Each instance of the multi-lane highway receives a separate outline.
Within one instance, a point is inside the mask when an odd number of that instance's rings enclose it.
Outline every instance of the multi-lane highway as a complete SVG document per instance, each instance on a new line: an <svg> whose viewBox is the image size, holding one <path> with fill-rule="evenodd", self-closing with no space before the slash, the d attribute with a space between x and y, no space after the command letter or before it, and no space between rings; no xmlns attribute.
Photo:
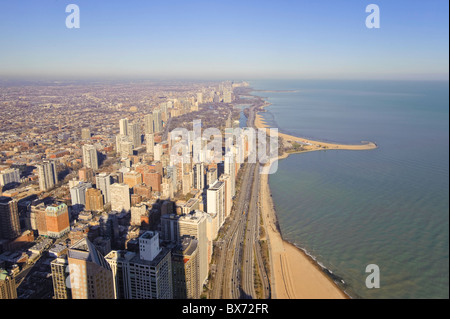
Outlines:
<svg viewBox="0 0 450 319"><path fill-rule="evenodd" d="M212 278L212 289L210 292L209 297L213 299L221 299L258 298L255 288L255 269L258 269L259 279L262 291L262 298L270 298L270 288L268 278L264 266L262 258L261 249L258 239L259 233L259 163L246 163L243 167L243 172L241 178L242 181L235 204L235 209L230 217L231 221L228 228L222 230L223 234L220 241L216 242L215 249L219 249L216 262L216 270ZM249 118L248 123L253 126L255 114L253 107L249 113Z"/></svg>

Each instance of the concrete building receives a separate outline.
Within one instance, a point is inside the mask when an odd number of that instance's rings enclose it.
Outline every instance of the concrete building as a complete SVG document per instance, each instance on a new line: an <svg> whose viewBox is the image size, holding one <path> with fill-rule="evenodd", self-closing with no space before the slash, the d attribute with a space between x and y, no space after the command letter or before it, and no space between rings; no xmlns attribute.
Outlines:
<svg viewBox="0 0 450 319"><path fill-rule="evenodd" d="M96 176L96 188L101 190L105 204L110 202L111 201L110 194L110 186L112 183L111 175L105 173L101 173Z"/></svg>
<svg viewBox="0 0 450 319"><path fill-rule="evenodd" d="M92 187L92 183L79 182L78 184L71 188L70 189L72 208L76 211L81 211L85 208L86 202L86 190Z"/></svg>
<svg viewBox="0 0 450 319"><path fill-rule="evenodd" d="M0 196L0 239L7 239L9 240L14 239L20 235L20 225L18 209L18 204L17 200L10 197Z"/></svg>
<svg viewBox="0 0 450 319"><path fill-rule="evenodd" d="M103 202L103 196L101 190L94 188L90 188L86 190L86 194L85 197L86 199L85 210L90 211L103 211L104 207Z"/></svg>
<svg viewBox="0 0 450 319"><path fill-rule="evenodd" d="M127 184L119 183L115 183L110 186L111 206L111 210L120 212L123 211L130 211L131 207L130 192L129 187Z"/></svg>
<svg viewBox="0 0 450 319"><path fill-rule="evenodd" d="M207 215L203 212L198 210L186 215L179 216L178 227L178 232L179 236L177 240L183 236L186 235L195 237L198 241L199 257L199 282L202 287L206 282L208 275L209 268L208 257L208 249L207 226Z"/></svg>
<svg viewBox="0 0 450 319"><path fill-rule="evenodd" d="M174 299L199 299L202 291L200 290L201 286L199 280L199 256L198 241L194 237L184 236L181 241L181 243L174 248L172 252L172 266L173 270L172 274L173 288L173 295Z"/></svg>
<svg viewBox="0 0 450 319"><path fill-rule="evenodd" d="M113 274L108 263L102 255L90 241L85 237L70 247L68 251L68 261L71 272L71 277L70 277L72 297L74 299L114 299L115 295L114 290Z"/></svg>
<svg viewBox="0 0 450 319"><path fill-rule="evenodd" d="M90 168L94 170L98 170L98 157L96 148L92 145L86 144L82 146L83 162L84 167Z"/></svg>
<svg viewBox="0 0 450 319"><path fill-rule="evenodd" d="M225 220L225 183L221 181L216 181L207 191L207 212L211 215L217 214L218 220L218 229L222 226Z"/></svg>
<svg viewBox="0 0 450 319"><path fill-rule="evenodd" d="M0 300L7 299L17 299L17 289L15 280L13 275L12 275L5 270L4 269L0 269Z"/></svg>
<svg viewBox="0 0 450 319"><path fill-rule="evenodd" d="M67 256L63 256L55 259L51 262L51 269L53 286L54 296L55 299L72 299L70 279L69 274L70 276L69 265Z"/></svg>
<svg viewBox="0 0 450 319"><path fill-rule="evenodd" d="M147 231L139 238L139 255L133 252L121 250L119 251L112 251L105 257L111 268L114 276L115 295L117 299L173 299L171 254L170 250L159 246L159 237L157 232Z"/></svg>
<svg viewBox="0 0 450 319"><path fill-rule="evenodd" d="M54 187L58 182L57 172L56 169L56 165L54 161L45 161L41 164L37 165L38 171L39 182L40 190L42 191L46 191Z"/></svg>
<svg viewBox="0 0 450 319"><path fill-rule="evenodd" d="M4 186L10 183L19 183L20 181L20 174L19 169L9 168L11 169L7 169L0 172L0 187L3 186Z"/></svg>

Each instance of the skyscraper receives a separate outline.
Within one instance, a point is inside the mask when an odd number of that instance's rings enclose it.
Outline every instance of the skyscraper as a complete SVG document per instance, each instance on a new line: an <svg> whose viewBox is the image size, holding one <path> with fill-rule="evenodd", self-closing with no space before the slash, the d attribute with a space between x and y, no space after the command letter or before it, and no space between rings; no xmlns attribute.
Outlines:
<svg viewBox="0 0 450 319"><path fill-rule="evenodd" d="M205 187L205 181L204 168L204 164L202 163L195 163L193 169L193 188L199 190L203 190Z"/></svg>
<svg viewBox="0 0 450 319"><path fill-rule="evenodd" d="M144 124L145 134L150 134L154 133L153 122L153 115L151 112L150 114L146 114L144 117Z"/></svg>
<svg viewBox="0 0 450 319"><path fill-rule="evenodd" d="M130 211L131 207L130 194L129 186L125 184L121 183L115 183L110 186L111 209L111 210L120 212L123 211Z"/></svg>
<svg viewBox="0 0 450 319"><path fill-rule="evenodd" d="M153 133L149 133L145 135L146 143L146 149L147 153L153 154L154 152L154 146L155 142L154 139L154 135Z"/></svg>
<svg viewBox="0 0 450 319"><path fill-rule="evenodd" d="M110 191L109 189L112 182L111 175L105 173L101 173L96 176L96 188L101 190L101 191L103 195L104 203L110 203L111 199L110 198Z"/></svg>
<svg viewBox="0 0 450 319"><path fill-rule="evenodd" d="M127 136L128 136L128 120L126 117L125 119L121 119L119 122L120 135Z"/></svg>
<svg viewBox="0 0 450 319"><path fill-rule="evenodd" d="M98 168L98 160L97 151L95 147L92 145L86 144L82 146L83 160L83 165L88 168L95 170L99 169Z"/></svg>
<svg viewBox="0 0 450 319"><path fill-rule="evenodd" d="M85 210L90 211L101 211L104 209L103 202L103 197L100 189L92 188L90 188L86 190L86 199Z"/></svg>
<svg viewBox="0 0 450 319"><path fill-rule="evenodd" d="M153 123L154 133L158 133L162 131L162 125L161 112L159 109L155 109L153 112Z"/></svg>
<svg viewBox="0 0 450 319"><path fill-rule="evenodd" d="M70 231L70 225L67 205L63 203L54 203L46 207L46 224L47 236L54 238L59 238Z"/></svg>
<svg viewBox="0 0 450 319"><path fill-rule="evenodd" d="M97 248L86 238L84 238L77 242L68 249L68 261L71 273L70 278L72 297L74 299L114 299L114 286L111 268Z"/></svg>
<svg viewBox="0 0 450 319"><path fill-rule="evenodd" d="M81 139L86 140L90 140L91 136L90 128L82 128L81 133Z"/></svg>
<svg viewBox="0 0 450 319"><path fill-rule="evenodd" d="M207 191L207 213L212 215L217 213L218 221L218 227L220 228L223 224L225 220L225 183L221 181L216 181Z"/></svg>
<svg viewBox="0 0 450 319"><path fill-rule="evenodd" d="M51 263L51 270L53 286L54 296L55 299L70 299L72 298L70 286L69 267L67 257L60 257L55 259Z"/></svg>
<svg viewBox="0 0 450 319"><path fill-rule="evenodd" d="M179 234L180 238L185 235L191 236L195 237L198 241L199 257L199 279L200 289L202 289L203 285L206 281L208 276L208 270L209 266L208 261L208 249L207 226L207 214L201 211L197 210L188 214L180 216L178 221Z"/></svg>
<svg viewBox="0 0 450 319"><path fill-rule="evenodd" d="M172 253L173 283L174 299L199 299L202 291L200 290L201 286L199 282L199 250L198 241L194 237L184 236L182 239L180 244L176 246Z"/></svg>
<svg viewBox="0 0 450 319"><path fill-rule="evenodd" d="M55 185L58 181L56 169L56 165L54 161L44 161L43 164L37 165L38 169L38 173L40 190L42 191L46 191L54 187Z"/></svg>
<svg viewBox="0 0 450 319"><path fill-rule="evenodd" d="M140 127L139 123L129 123L128 125L127 134L128 132L127 136L128 136L130 141L132 142L133 148L137 148L137 147L141 146L141 136Z"/></svg>
<svg viewBox="0 0 450 319"><path fill-rule="evenodd" d="M112 251L105 257L111 268L114 275L114 279L115 293L117 298L132 299L173 299L171 253L169 249L159 246L159 237L157 232L147 231L139 238L139 254L127 251Z"/></svg>
<svg viewBox="0 0 450 319"><path fill-rule="evenodd" d="M20 235L20 226L18 210L18 205L17 200L9 197L0 196L0 239L14 239Z"/></svg>
<svg viewBox="0 0 450 319"><path fill-rule="evenodd" d="M78 184L71 188L70 189L72 208L77 211L81 211L84 209L86 202L86 191L87 189L92 187L92 183L79 182Z"/></svg>

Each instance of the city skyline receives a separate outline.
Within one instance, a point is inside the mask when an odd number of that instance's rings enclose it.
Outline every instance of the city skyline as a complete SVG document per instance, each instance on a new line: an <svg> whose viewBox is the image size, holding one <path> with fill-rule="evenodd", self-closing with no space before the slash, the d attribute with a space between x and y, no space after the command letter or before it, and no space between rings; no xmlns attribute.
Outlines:
<svg viewBox="0 0 450 319"><path fill-rule="evenodd" d="M0 35L5 46L0 55L0 79L33 78L59 78L170 79L278 78L351 79L406 79L439 80L448 79L448 1L379 1L374 2L380 7L380 29L368 29L364 23L368 15L365 8L372 2L350 1L344 4L333 1L308 2L304 1L288 1L238 2L174 1L170 3L159 1L132 4L120 3L91 2L80 0L75 2L80 8L80 29L68 29L65 24L67 3L44 1L4 2L0 4Z"/></svg>

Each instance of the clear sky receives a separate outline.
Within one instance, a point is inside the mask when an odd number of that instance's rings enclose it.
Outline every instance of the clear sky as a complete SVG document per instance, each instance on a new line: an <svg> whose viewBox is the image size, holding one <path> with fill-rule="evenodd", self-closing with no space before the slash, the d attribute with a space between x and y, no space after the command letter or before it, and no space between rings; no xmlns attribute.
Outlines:
<svg viewBox="0 0 450 319"><path fill-rule="evenodd" d="M270 0L179 0L108 0L22 0L18 1L0 0L0 77L104 77L245 79L268 78L395 79L448 79L449 63L449 0ZM64 9L72 2L80 7L80 29L67 29L65 23L67 14ZM380 7L380 29L366 29L366 6L373 3Z"/></svg>

